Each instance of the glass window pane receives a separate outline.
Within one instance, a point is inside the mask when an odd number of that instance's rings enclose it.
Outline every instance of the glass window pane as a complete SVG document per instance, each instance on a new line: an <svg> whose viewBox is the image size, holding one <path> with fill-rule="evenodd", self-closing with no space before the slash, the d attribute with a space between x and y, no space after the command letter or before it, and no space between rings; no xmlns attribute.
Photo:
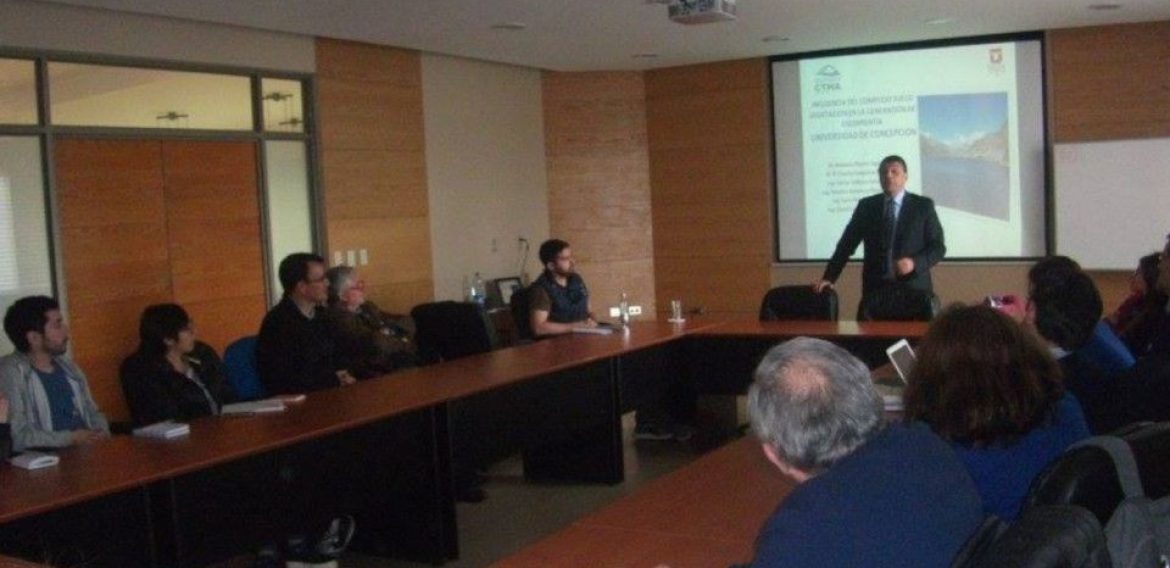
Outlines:
<svg viewBox="0 0 1170 568"><path fill-rule="evenodd" d="M291 132L304 132L304 109L302 93L302 85L300 81L265 78L261 80L262 99L264 112L264 128L268 131Z"/></svg>
<svg viewBox="0 0 1170 568"><path fill-rule="evenodd" d="M229 130L253 130L250 78L242 76L65 63L49 63L51 122L56 125Z"/></svg>
<svg viewBox="0 0 1170 568"><path fill-rule="evenodd" d="M48 227L46 219L45 200L40 142L38 137L0 137L0 312L4 312L18 298L29 295L52 294L52 279ZM0 353L9 353L13 348L6 336L0 336Z"/></svg>
<svg viewBox="0 0 1170 568"><path fill-rule="evenodd" d="M24 60L0 59L0 124L37 124L37 114L35 66L33 61Z"/></svg>
<svg viewBox="0 0 1170 568"><path fill-rule="evenodd" d="M269 141L265 143L267 183L267 208L269 243L271 254L271 302L278 301L281 289L277 274L277 268L281 260L290 253L313 251L313 223L307 157L305 143L300 141Z"/></svg>

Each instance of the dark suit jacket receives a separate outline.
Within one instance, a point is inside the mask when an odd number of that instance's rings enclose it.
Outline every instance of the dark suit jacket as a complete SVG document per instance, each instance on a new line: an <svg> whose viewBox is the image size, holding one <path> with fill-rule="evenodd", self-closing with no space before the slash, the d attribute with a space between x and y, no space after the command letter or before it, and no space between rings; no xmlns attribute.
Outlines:
<svg viewBox="0 0 1170 568"><path fill-rule="evenodd" d="M894 243L894 260L908 256L913 259L915 266L913 273L898 277L899 282L911 288L932 292L930 268L944 258L946 250L943 231L932 200L925 197L905 192L898 218ZM882 242L882 224L885 194L877 194L860 200L824 272L823 279L832 282L836 281L848 260L860 243L864 241L863 284L863 297L883 285L883 265L885 254Z"/></svg>

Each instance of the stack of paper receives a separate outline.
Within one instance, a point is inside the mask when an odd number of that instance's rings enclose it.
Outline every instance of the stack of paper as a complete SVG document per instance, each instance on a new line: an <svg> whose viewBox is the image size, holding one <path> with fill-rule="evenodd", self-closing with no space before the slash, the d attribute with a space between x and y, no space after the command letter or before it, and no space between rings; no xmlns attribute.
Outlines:
<svg viewBox="0 0 1170 568"><path fill-rule="evenodd" d="M189 424L167 420L138 428L131 431L134 436L151 438L166 439L172 439L189 435L190 431Z"/></svg>
<svg viewBox="0 0 1170 568"><path fill-rule="evenodd" d="M235 403L224 405L221 410L221 414L226 416L239 415L252 415L278 412L282 412L286 410L285 403L277 399L265 399L255 401Z"/></svg>
<svg viewBox="0 0 1170 568"><path fill-rule="evenodd" d="M9 458L9 462L18 467L28 470L39 469L55 466L60 462L59 456L31 451L27 451Z"/></svg>

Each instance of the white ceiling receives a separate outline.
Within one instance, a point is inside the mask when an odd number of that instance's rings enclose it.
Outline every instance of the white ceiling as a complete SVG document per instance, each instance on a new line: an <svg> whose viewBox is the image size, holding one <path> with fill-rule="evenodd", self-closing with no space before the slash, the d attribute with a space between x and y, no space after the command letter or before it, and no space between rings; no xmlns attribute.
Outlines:
<svg viewBox="0 0 1170 568"><path fill-rule="evenodd" d="M566 71L642 69L751 57L942 38L1143 21L1170 20L1170 0L739 0L737 21L693 26L676 25L667 18L665 5L638 0L45 0L50 2L240 26L298 34L353 40L546 69ZM521 22L527 27L519 31L491 29L492 24ZM1090 10L1089 4L1116 3L1121 7L1113 10ZM788 39L783 41L763 42L769 35ZM947 18L950 23L930 24L929 20ZM634 57L648 52L658 55L652 58Z"/></svg>

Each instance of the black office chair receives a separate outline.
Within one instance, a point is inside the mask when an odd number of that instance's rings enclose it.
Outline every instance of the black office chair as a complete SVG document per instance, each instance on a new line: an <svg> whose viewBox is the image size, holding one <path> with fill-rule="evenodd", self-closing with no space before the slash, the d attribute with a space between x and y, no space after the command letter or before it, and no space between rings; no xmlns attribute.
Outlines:
<svg viewBox="0 0 1170 568"><path fill-rule="evenodd" d="M514 321L514 325L518 342L529 342L536 339L532 328L530 316L531 296L531 286L516 289L513 293L510 299L510 312Z"/></svg>
<svg viewBox="0 0 1170 568"><path fill-rule="evenodd" d="M416 341L418 348L420 362L424 365L490 351L498 345L495 331L482 307L474 303L466 302L441 301L417 305L410 311L416 327Z"/></svg>
<svg viewBox="0 0 1170 568"><path fill-rule="evenodd" d="M1093 513L1101 524L1108 522L1117 507L1126 496L1114 462L1107 452L1101 448L1088 446L1075 448L1067 452L1047 467L1033 482L1024 503L1025 510L1035 507L1050 505L1077 505ZM1112 434L1129 444L1138 470L1143 491L1150 499L1159 499L1170 495L1170 460L1165 459L1170 453L1170 422L1126 427Z"/></svg>
<svg viewBox="0 0 1170 568"><path fill-rule="evenodd" d="M765 294L759 312L759 319L763 321L786 320L819 320L836 321L838 317L838 297L835 290L827 288L819 294L807 285L792 285L773 288Z"/></svg>
<svg viewBox="0 0 1170 568"><path fill-rule="evenodd" d="M896 284L883 287L867 295L859 311L858 321L931 321L941 310L941 303L938 297L931 292Z"/></svg>
<svg viewBox="0 0 1170 568"><path fill-rule="evenodd" d="M970 536L951 563L950 568L972 568L982 565L989 554L994 544L1008 527L1000 518L994 515L988 515L978 529Z"/></svg>
<svg viewBox="0 0 1170 568"><path fill-rule="evenodd" d="M1112 564L1101 525L1092 513L1080 507L1065 505L1054 505L1031 509L992 543L990 547L974 566L990 568L1111 568Z"/></svg>

